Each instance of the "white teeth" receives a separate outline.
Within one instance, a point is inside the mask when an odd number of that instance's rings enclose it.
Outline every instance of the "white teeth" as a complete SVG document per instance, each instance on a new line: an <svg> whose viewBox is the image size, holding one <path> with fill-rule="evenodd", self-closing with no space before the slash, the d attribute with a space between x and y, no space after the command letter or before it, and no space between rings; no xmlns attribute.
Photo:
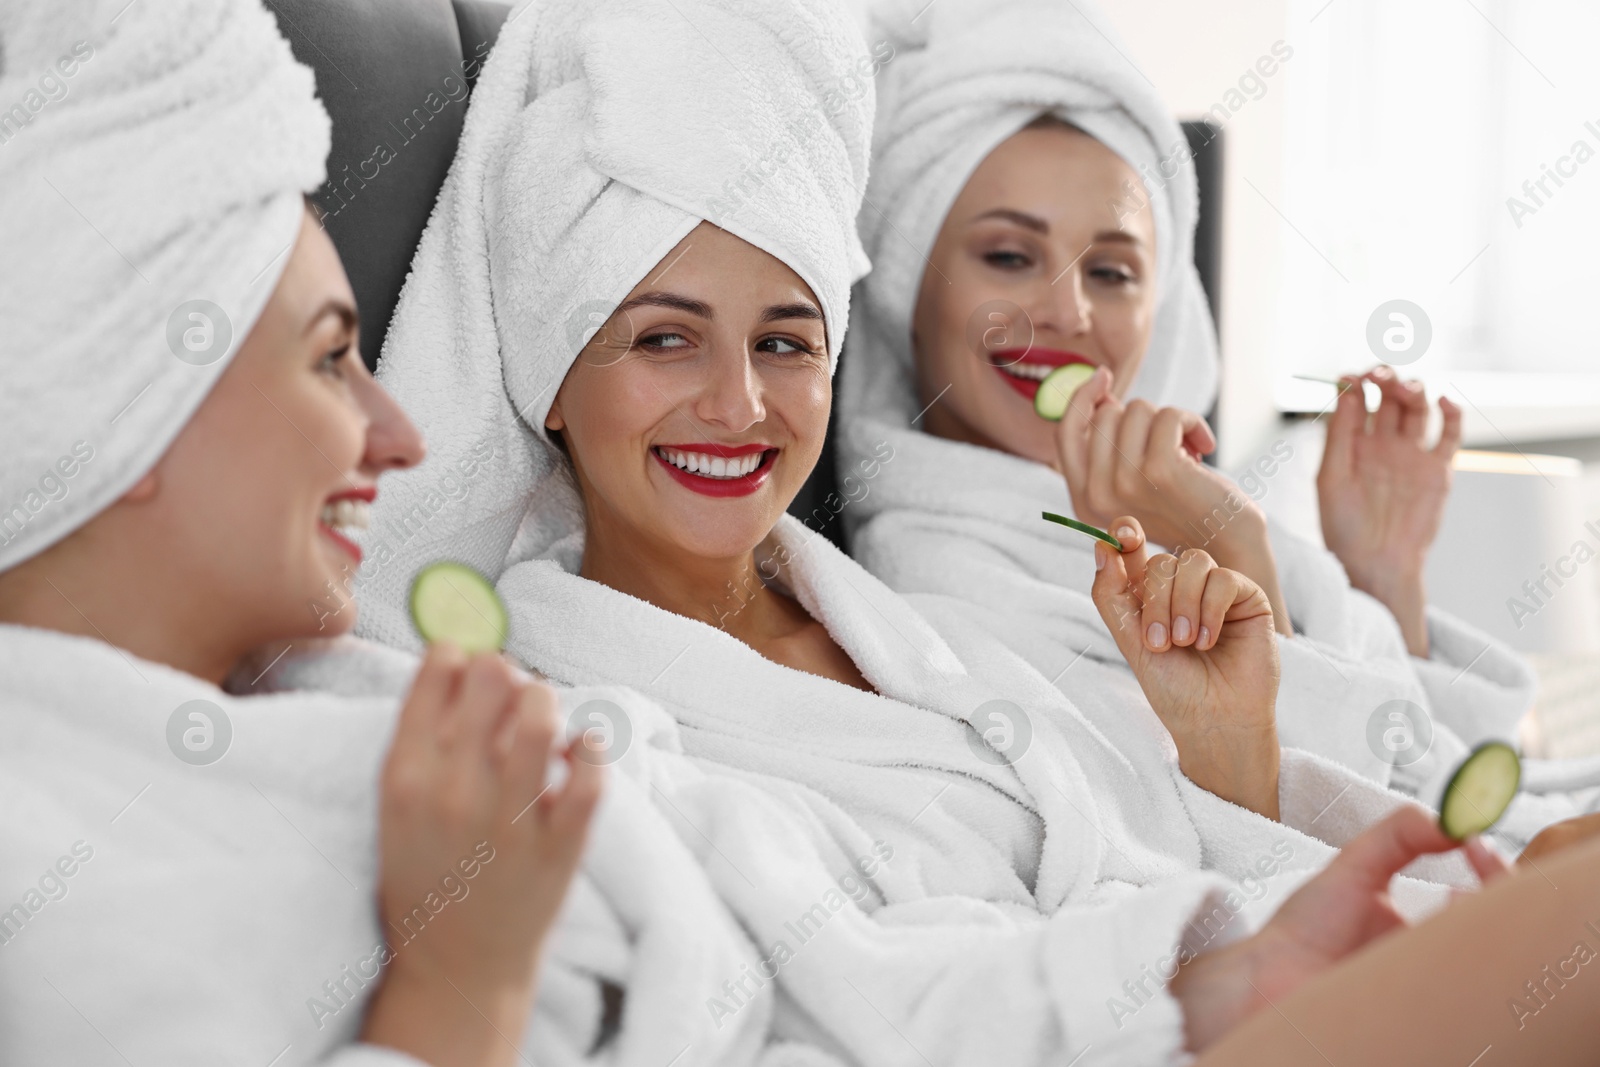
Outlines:
<svg viewBox="0 0 1600 1067"><path fill-rule="evenodd" d="M1030 364L1020 362L1009 365L996 365L1002 370L1015 377L1035 381L1041 381L1057 368L1053 366L1042 364Z"/></svg>
<svg viewBox="0 0 1600 1067"><path fill-rule="evenodd" d="M753 453L745 456L729 458L715 457L705 454L658 448L656 453L678 468L710 478L729 479L743 477L754 471L761 463L764 453Z"/></svg>
<svg viewBox="0 0 1600 1067"><path fill-rule="evenodd" d="M335 529L345 528L364 529L369 528L370 518L370 502L352 498L345 498L324 504L320 516L320 521L325 525Z"/></svg>

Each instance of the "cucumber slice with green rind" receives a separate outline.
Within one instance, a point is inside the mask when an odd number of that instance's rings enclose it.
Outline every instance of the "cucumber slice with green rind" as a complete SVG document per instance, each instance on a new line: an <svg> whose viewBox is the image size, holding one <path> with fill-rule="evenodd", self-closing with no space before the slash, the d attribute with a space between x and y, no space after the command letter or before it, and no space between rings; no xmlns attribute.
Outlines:
<svg viewBox="0 0 1600 1067"><path fill-rule="evenodd" d="M1046 511L1041 513L1043 518L1089 535L1106 543L1120 553L1123 549L1122 543L1115 537L1109 533L1090 525L1069 517Z"/></svg>
<svg viewBox="0 0 1600 1067"><path fill-rule="evenodd" d="M1452 840L1461 840L1486 831L1498 821L1512 801L1520 785L1521 761L1515 750L1503 742L1488 742L1476 748L1463 762L1446 785L1440 805L1440 827Z"/></svg>
<svg viewBox="0 0 1600 1067"><path fill-rule="evenodd" d="M1035 413L1048 420L1057 421L1063 418L1074 393L1094 375L1096 368L1088 364L1074 363L1056 368L1041 381L1034 398Z"/></svg>
<svg viewBox="0 0 1600 1067"><path fill-rule="evenodd" d="M418 572L412 584L409 603L413 623L425 641L448 641L468 653L500 650L504 648L509 619L504 604L487 578L472 568L456 562L442 561L428 565Z"/></svg>

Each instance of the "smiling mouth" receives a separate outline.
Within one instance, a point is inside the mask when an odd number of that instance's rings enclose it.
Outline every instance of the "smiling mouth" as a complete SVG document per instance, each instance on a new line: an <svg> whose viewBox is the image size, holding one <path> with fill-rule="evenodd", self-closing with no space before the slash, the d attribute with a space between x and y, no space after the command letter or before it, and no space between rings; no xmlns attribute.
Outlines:
<svg viewBox="0 0 1600 1067"><path fill-rule="evenodd" d="M658 445L651 448L652 454L674 479L691 490L710 496L741 496L754 492L763 485L772 471L779 449L760 445L730 447L709 445L691 446Z"/></svg>
<svg viewBox="0 0 1600 1067"><path fill-rule="evenodd" d="M1010 386L1031 403L1038 392L1040 383L1051 373L1061 367L1073 364L1095 365L1091 361L1075 353L1048 349L996 351L989 356L990 364Z"/></svg>
<svg viewBox="0 0 1600 1067"><path fill-rule="evenodd" d="M370 489L340 496L326 501L319 515L318 525L322 532L360 563L363 556L361 548L342 531L365 530L370 526L371 502L375 492Z"/></svg>

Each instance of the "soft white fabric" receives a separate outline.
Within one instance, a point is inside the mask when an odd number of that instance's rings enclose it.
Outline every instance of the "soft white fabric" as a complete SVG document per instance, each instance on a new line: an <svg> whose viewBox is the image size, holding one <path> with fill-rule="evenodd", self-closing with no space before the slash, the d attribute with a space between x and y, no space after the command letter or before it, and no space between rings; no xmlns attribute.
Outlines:
<svg viewBox="0 0 1600 1067"><path fill-rule="evenodd" d="M579 541L583 522L566 464L542 426L556 391L581 346L635 285L701 220L711 222L782 259L811 287L826 317L830 355L837 355L848 317L849 287L867 266L853 224L866 174L873 94L835 91L867 51L852 17L825 0L551 0L519 8L508 23L474 91L457 156L422 241L388 336L377 376L428 435L431 455L418 469L387 478L366 541L369 561L357 577L363 596L363 632L394 645L417 641L404 611L406 589L417 568L444 555L498 575L532 492L545 505L530 516L521 541L531 555Z"/></svg>
<svg viewBox="0 0 1600 1067"><path fill-rule="evenodd" d="M715 626L670 613L541 560L513 565L498 585L514 616L511 649L528 664L569 685L618 684L647 691L680 722L687 753L750 773L790 780L825 799L810 801L821 824L843 834L853 823L894 843L896 863L880 885L891 905L956 894L1019 910L1055 911L1114 899L1134 886L1160 886L1205 866L1240 878L1277 845L1288 852L1291 871L1315 870L1358 829L1405 800L1311 755L1285 751L1284 796L1322 799L1320 811L1297 801L1288 810L1298 825L1279 825L1202 792L1179 773L1170 754L1130 738L1150 727L1138 714L1090 723L1052 685L971 618L968 606L952 598L918 597L910 604L792 518L785 518L757 554L766 573L820 621L878 692L874 694L773 663ZM1417 874L1462 886L1471 880L1454 856L1418 863ZM1007 725L991 716L997 709L1009 719L1013 746L1003 758L977 732ZM1429 888L1407 882L1400 894L1421 910Z"/></svg>
<svg viewBox="0 0 1600 1067"><path fill-rule="evenodd" d="M144 1063L211 1065L220 1062L324 1063L344 1067L412 1064L408 1056L350 1045L376 981L383 932L374 913L377 774L415 661L390 651L334 654L324 664L298 650L264 675L239 672L237 685L256 695L239 696L93 640L0 625L0 717L10 740L0 755L0 802L7 813L0 856L10 925L0 949L0 1060L13 1065ZM645 707L632 710L637 742L601 805L584 865L549 945L536 1012L524 1040L525 1053L539 1064L608 1063L659 1067L662 1049L692 1047L679 1063L754 1064L766 1039L771 1006L761 1002L718 1027L702 1003L757 955L715 896L694 857L677 840L643 784L658 744L671 746L672 723ZM233 733L223 758L205 767L182 762L168 749L168 717L193 699L221 709ZM56 900L32 903L23 894L80 839L92 850ZM599 1056L591 1055L601 1018L598 978L626 991L621 1030ZM321 682L334 680L345 694L277 691ZM573 703L608 694L567 693ZM406 946L390 929L394 952Z"/></svg>
<svg viewBox="0 0 1600 1067"><path fill-rule="evenodd" d="M302 194L322 183L330 125L316 97L313 73L295 62L272 17L256 0L177 0L129 5L123 0L56 0L0 5L0 138L0 249L0 381L0 571L58 542L118 497L158 460L238 350L275 286L304 215ZM205 366L179 359L168 339L171 330L205 350L204 325L181 306L194 299L212 301L210 346L228 330L232 341Z"/></svg>
<svg viewBox="0 0 1600 1067"><path fill-rule="evenodd" d="M1156 220L1158 298L1151 343L1130 395L1204 412L1211 406L1217 387L1216 336L1192 256L1199 187L1182 130L1094 3L1041 0L945 0L929 6L914 0L881 0L869 4L873 39L888 38L896 52L878 75L878 111L873 140L872 175L858 225L874 270L859 286L838 401L842 418L865 412L891 414L906 422L922 408L912 384L911 324L915 298L939 229L969 177L996 146L1040 115L1051 114L1088 132L1116 152L1140 175L1143 189L1130 191L1129 207L1148 197Z"/></svg>
<svg viewBox="0 0 1600 1067"><path fill-rule="evenodd" d="M1063 1049L1097 1046L1085 1063L1168 1062L1181 1028L1176 1006L1153 986L1123 1010L1139 1009L1136 1024L1108 1009L1107 997L1185 944L1196 951L1240 936L1247 919L1230 921L1298 884L1295 874L1264 881L1259 870L1237 895L1216 875L1188 874L1136 895L1123 889L1095 907L1059 910L1048 922L1022 893L1011 903L999 891L987 899L911 892L921 861L899 834L880 833L838 811L827 798L799 784L751 771L681 757L672 722L658 707L626 689L585 687L561 692L569 714L595 698L609 700L613 743L622 745L620 788L637 782L653 801L678 835L634 812L638 852L622 851L632 894L641 906L661 892L663 842L693 848L719 893L761 949L753 967L729 964L722 976L745 989L694 988L704 1005L678 1006L686 1026L747 1021L742 992L775 1012L771 1040L760 1061L763 1067L833 1063L830 1054L862 1065L925 1063L906 1038L941 1065L977 1062L986 1055L1014 1064L1048 1064ZM415 665L407 654L343 639L312 655L295 654L275 662L257 686L328 687L355 693L394 690ZM609 931L601 924L577 924L570 904L552 950L557 961L574 941L589 951L573 969L616 978L603 964ZM693 942L717 926L673 899L657 906L670 937ZM541 986L540 1015L571 1011L565 985L553 985L548 969ZM597 851L618 828L614 819L595 828ZM656 1061L687 1043L658 1037ZM901 1032L882 1026L888 1016ZM258 657L272 663L276 649Z"/></svg>

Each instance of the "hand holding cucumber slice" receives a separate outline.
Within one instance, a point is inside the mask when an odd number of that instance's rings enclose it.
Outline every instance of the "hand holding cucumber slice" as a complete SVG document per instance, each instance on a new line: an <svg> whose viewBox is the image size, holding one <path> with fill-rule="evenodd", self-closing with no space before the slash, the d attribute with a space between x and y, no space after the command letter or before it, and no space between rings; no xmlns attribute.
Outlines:
<svg viewBox="0 0 1600 1067"><path fill-rule="evenodd" d="M1089 535L1106 543L1120 553L1123 551L1122 543L1115 537L1109 533L1090 525L1069 517L1046 511L1041 513L1043 518Z"/></svg>
<svg viewBox="0 0 1600 1067"><path fill-rule="evenodd" d="M1052 371L1041 381L1034 398L1034 406L1037 414L1050 421L1059 421L1064 415L1075 392L1093 376L1097 368L1086 363L1074 363L1059 367Z"/></svg>
<svg viewBox="0 0 1600 1067"><path fill-rule="evenodd" d="M426 566L417 575L412 584L409 603L412 619L420 635L428 642L449 641L469 654L504 649L509 618L504 605L491 583L479 572L460 563L441 561Z"/></svg>
<svg viewBox="0 0 1600 1067"><path fill-rule="evenodd" d="M1439 817L1441 829L1450 839L1459 840L1487 831L1502 816L1516 794L1520 783L1521 763L1516 751L1502 742L1488 742L1476 748L1457 769L1444 790Z"/></svg>

